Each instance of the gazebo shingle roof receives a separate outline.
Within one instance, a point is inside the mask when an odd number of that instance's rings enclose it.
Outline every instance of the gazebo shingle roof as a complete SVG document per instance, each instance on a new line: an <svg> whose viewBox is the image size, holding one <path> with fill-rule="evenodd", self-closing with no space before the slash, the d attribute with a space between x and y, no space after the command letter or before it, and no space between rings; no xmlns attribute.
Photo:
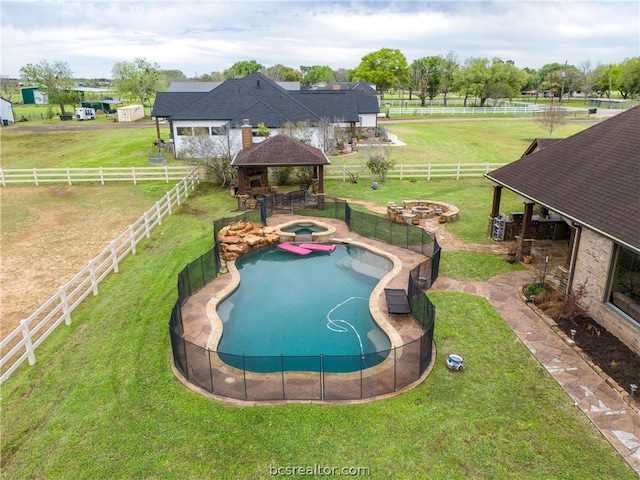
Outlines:
<svg viewBox="0 0 640 480"><path fill-rule="evenodd" d="M275 166L305 166L328 165L330 162L324 153L318 149L285 135L275 135L262 142L255 144L249 148L245 148L238 153L230 165L237 167L256 166L274 167Z"/></svg>
<svg viewBox="0 0 640 480"><path fill-rule="evenodd" d="M629 247L640 250L640 106L636 106L572 136L549 145L497 170L485 175L489 179L572 220L589 227Z"/></svg>

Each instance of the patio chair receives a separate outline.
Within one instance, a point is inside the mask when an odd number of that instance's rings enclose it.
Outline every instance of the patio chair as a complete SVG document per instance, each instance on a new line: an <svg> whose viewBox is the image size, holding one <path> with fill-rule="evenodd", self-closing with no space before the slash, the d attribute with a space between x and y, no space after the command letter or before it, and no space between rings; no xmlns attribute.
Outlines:
<svg viewBox="0 0 640 480"><path fill-rule="evenodd" d="M404 289L398 289L384 288L389 313L407 314L411 313L411 308L409 302L408 297Z"/></svg>

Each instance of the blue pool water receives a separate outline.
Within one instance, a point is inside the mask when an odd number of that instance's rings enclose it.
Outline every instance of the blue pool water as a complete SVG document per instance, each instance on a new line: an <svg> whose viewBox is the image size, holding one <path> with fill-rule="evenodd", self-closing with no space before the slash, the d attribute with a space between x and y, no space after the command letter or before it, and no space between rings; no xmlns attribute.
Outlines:
<svg viewBox="0 0 640 480"><path fill-rule="evenodd" d="M369 297L377 282L392 269L392 262L361 247L338 245L333 252L315 252L304 257L269 246L243 256L235 262L240 274L240 283L235 292L218 305L218 314L223 324L223 334L217 349L222 360L233 366L256 372L269 372L287 370L342 372L355 371L376 365L386 358L390 345L389 339L373 319L369 311Z"/></svg>

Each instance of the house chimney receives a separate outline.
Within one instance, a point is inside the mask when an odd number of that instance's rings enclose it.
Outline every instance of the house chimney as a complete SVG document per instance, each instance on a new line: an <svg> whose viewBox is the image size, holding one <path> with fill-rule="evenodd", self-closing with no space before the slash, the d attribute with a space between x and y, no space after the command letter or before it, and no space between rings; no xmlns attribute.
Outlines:
<svg viewBox="0 0 640 480"><path fill-rule="evenodd" d="M242 149L246 149L250 148L253 144L252 126L249 122L249 119L243 119L243 123L241 127L242 131Z"/></svg>

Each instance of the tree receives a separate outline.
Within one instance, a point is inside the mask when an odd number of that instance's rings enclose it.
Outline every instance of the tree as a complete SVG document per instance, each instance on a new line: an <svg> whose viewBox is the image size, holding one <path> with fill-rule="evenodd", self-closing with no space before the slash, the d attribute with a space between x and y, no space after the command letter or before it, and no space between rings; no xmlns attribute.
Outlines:
<svg viewBox="0 0 640 480"><path fill-rule="evenodd" d="M159 75L160 83L162 83L164 87L168 87L172 82L182 82L187 81L187 78L182 71L178 70L160 70Z"/></svg>
<svg viewBox="0 0 640 480"><path fill-rule="evenodd" d="M436 56L424 57L413 61L409 69L409 88L416 92L421 101L421 106L425 106L425 100L427 95L431 101L439 92L441 81L441 58Z"/></svg>
<svg viewBox="0 0 640 480"><path fill-rule="evenodd" d="M405 56L397 49L383 48L377 51L372 52L362 57L361 61L357 68L352 73L351 79L354 80L359 78L367 82L374 83L379 93L383 96L386 90L395 86L403 84L407 80L409 68Z"/></svg>
<svg viewBox="0 0 640 480"><path fill-rule="evenodd" d="M315 65L313 66L301 66L300 69L303 75L302 79L302 83L306 85L311 85L320 82L325 82L327 83L335 81L334 71L329 66L325 65Z"/></svg>
<svg viewBox="0 0 640 480"><path fill-rule="evenodd" d="M489 68L489 80L487 84L485 93L486 97L494 99L495 104L499 99L506 98L511 99L521 91L526 84L528 79L526 73L519 69L510 61L504 61L498 58L494 58Z"/></svg>
<svg viewBox="0 0 640 480"><path fill-rule="evenodd" d="M137 58L132 62L117 62L112 68L112 73L114 86L119 93L126 98L135 98L143 105L153 97L158 89L159 73L159 65L150 63L143 58Z"/></svg>
<svg viewBox="0 0 640 480"><path fill-rule="evenodd" d="M466 60L463 68L460 73L459 82L461 93L464 93L464 105L465 107L469 96L478 97L481 101L480 105L483 106L487 96L487 86L490 80L489 61L487 58L472 58Z"/></svg>
<svg viewBox="0 0 640 480"><path fill-rule="evenodd" d="M633 98L640 94L640 57L634 57L623 62L620 68L620 73L618 81L618 89L623 98L624 99Z"/></svg>
<svg viewBox="0 0 640 480"><path fill-rule="evenodd" d="M613 91L618 89L619 82L619 78L621 74L621 68L619 64L610 64L606 65L601 65L597 66L593 73L594 74L593 83L593 90L598 94L610 98Z"/></svg>
<svg viewBox="0 0 640 480"><path fill-rule="evenodd" d="M452 50L445 57L441 59L441 73L440 77L441 83L440 89L443 95L443 102L446 107L447 103L447 94L453 90L456 73L459 67L457 56Z"/></svg>
<svg viewBox="0 0 640 480"><path fill-rule="evenodd" d="M235 176L235 169L231 166L232 156L232 145L229 133L229 129L225 127L221 127L219 131L220 135L210 135L207 133L185 136L179 154L179 158L188 159L196 164L203 164L206 169L206 176L211 179L218 180L223 187Z"/></svg>
<svg viewBox="0 0 640 480"><path fill-rule="evenodd" d="M580 73L580 77L581 87L584 94L584 102L587 103L587 98L591 95L592 89L592 76L591 74L593 70L590 61L585 61L578 64L578 69Z"/></svg>
<svg viewBox="0 0 640 480"><path fill-rule="evenodd" d="M209 74L205 74L198 76L195 77L197 81L206 82L222 82L225 80L224 75L220 72L214 71Z"/></svg>
<svg viewBox="0 0 640 480"><path fill-rule="evenodd" d="M36 85L40 88L46 91L50 103L59 104L62 115L66 113L64 106L79 103L80 96L79 92L71 90L74 85L74 81L72 77L72 71L66 62L58 61L50 63L46 60L41 60L40 64L27 64L20 69L20 76L22 81L27 84Z"/></svg>
<svg viewBox="0 0 640 480"><path fill-rule="evenodd" d="M276 82L293 82L302 80L302 74L299 70L279 64L261 70L263 74L272 80Z"/></svg>
<svg viewBox="0 0 640 480"><path fill-rule="evenodd" d="M348 82L349 80L350 74L350 70L349 70L345 68L340 68L338 69L333 71L335 80L337 82Z"/></svg>
<svg viewBox="0 0 640 480"><path fill-rule="evenodd" d="M566 110L562 106L557 103L553 103L553 97L550 105L542 111L538 119L542 126L548 130L550 138L552 135L554 130L566 123Z"/></svg>
<svg viewBox="0 0 640 480"><path fill-rule="evenodd" d="M384 183L386 179L389 170L393 168L394 163L390 158L389 147L371 147L375 149L370 152L369 159L366 164L367 167L373 174L378 176L380 182Z"/></svg>
<svg viewBox="0 0 640 480"><path fill-rule="evenodd" d="M223 75L225 80L236 78L242 78L252 73L260 71L265 67L254 60L246 60L244 61L239 61L235 63L229 68L223 71Z"/></svg>

